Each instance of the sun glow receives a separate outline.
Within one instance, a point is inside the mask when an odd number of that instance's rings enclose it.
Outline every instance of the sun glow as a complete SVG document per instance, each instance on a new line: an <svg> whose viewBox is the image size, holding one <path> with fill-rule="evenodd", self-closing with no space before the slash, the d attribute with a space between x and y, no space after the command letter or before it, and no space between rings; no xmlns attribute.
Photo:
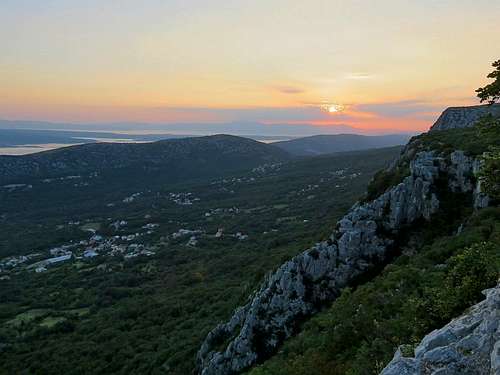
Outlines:
<svg viewBox="0 0 500 375"><path fill-rule="evenodd" d="M325 112L332 113L338 113L344 111L345 107L344 105L338 104L327 103L320 106L321 110Z"/></svg>

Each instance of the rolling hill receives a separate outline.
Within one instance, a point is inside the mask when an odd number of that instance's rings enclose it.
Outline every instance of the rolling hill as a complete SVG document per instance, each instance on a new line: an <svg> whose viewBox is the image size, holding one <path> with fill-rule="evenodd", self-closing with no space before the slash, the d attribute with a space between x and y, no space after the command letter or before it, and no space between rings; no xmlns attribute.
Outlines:
<svg viewBox="0 0 500 375"><path fill-rule="evenodd" d="M93 173L104 173L118 177L134 173L140 176L151 176L176 181L205 176L216 176L226 172L246 169L267 163L281 162L289 159L288 153L276 147L245 138L226 135L216 135L203 137L165 140L149 143L96 143L73 146L22 156L0 156L0 184L15 183L23 183L34 178L44 178Z"/></svg>

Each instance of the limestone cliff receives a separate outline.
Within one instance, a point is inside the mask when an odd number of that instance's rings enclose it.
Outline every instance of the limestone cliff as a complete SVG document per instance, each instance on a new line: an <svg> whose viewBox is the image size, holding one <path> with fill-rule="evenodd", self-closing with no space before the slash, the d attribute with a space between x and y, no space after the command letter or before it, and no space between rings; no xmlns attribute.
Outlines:
<svg viewBox="0 0 500 375"><path fill-rule="evenodd" d="M490 114L496 117L500 117L500 104L496 104L494 105L485 105L465 107L451 107L446 109L431 128L430 131L454 129L459 128L471 127L483 116Z"/></svg>
<svg viewBox="0 0 500 375"><path fill-rule="evenodd" d="M467 313L451 322L444 327L428 334L415 349L414 356L405 357L401 348L397 351L393 359L381 373L381 375L418 375L437 374L457 375L461 374L478 375L500 374L500 284L497 287L483 292L486 296L485 300L472 307Z"/></svg>
<svg viewBox="0 0 500 375"><path fill-rule="evenodd" d="M266 279L259 291L255 293L246 305L238 309L227 323L220 324L207 336L198 353L197 359L198 373L204 375L224 375L238 373L273 353L283 341L294 333L299 322L317 311L322 305L335 299L343 288L351 284L378 265L385 263L397 251L399 232L420 220L428 220L440 207L439 191L445 181L445 190L473 194L477 207L488 205L488 198L482 194L473 174L480 163L459 150L447 155L441 155L431 151L424 151L412 156L409 166L409 175L401 182L370 202L355 205L339 222L328 240L318 243L310 249L288 261Z"/></svg>

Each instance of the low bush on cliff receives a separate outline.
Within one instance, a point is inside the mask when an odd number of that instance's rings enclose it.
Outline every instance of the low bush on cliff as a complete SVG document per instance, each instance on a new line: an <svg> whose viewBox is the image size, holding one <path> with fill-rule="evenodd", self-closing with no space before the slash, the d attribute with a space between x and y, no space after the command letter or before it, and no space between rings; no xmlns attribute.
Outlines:
<svg viewBox="0 0 500 375"><path fill-rule="evenodd" d="M367 193L364 201L369 201L374 199L384 193L387 189L400 183L404 178L410 174L410 171L408 165L402 165L394 168L390 170L382 170L376 173L374 177L367 188Z"/></svg>
<svg viewBox="0 0 500 375"><path fill-rule="evenodd" d="M456 150L461 150L472 156L480 155L490 147L500 146L500 118L495 118L490 115L484 117L473 127L458 129L441 130L428 132L420 135L412 139L408 148L414 149L416 152L423 151L434 150L444 154L448 154Z"/></svg>
<svg viewBox="0 0 500 375"><path fill-rule="evenodd" d="M485 191L491 198L497 202L500 201L500 147L492 147L489 152L485 153L482 158L483 166L480 175L481 182L483 187Z"/></svg>
<svg viewBox="0 0 500 375"><path fill-rule="evenodd" d="M441 237L425 245L413 256L403 255L385 269L379 277L355 290L345 290L337 301L327 310L317 315L305 324L301 333L287 342L277 356L250 371L250 375L274 375L339 374L362 375L379 373L392 357L395 350L399 345L408 344L411 349L426 333L441 326L459 314L467 307L482 299L481 290L493 286L499 274L500 266L500 208L485 209L472 217L459 235Z"/></svg>

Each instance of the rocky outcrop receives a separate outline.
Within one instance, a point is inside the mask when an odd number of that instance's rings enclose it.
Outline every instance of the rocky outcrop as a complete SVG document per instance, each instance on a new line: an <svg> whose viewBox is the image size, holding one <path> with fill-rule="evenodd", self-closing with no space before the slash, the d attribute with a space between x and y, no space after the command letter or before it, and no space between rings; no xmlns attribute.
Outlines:
<svg viewBox="0 0 500 375"><path fill-rule="evenodd" d="M473 196L473 205L476 209L488 207L489 203L489 197L482 190L480 180L476 180L475 176L477 176L482 164L481 160L473 157L466 156L463 151L457 150L450 154L449 180L448 185L449 189L453 192L472 192Z"/></svg>
<svg viewBox="0 0 500 375"><path fill-rule="evenodd" d="M462 107L450 107L445 110L431 128L430 131L443 130L471 127L482 117L489 114L493 115L495 117L500 117L500 104L496 104L494 105L486 105Z"/></svg>
<svg viewBox="0 0 500 375"><path fill-rule="evenodd" d="M419 152L410 163L410 176L371 202L356 205L338 222L337 227L328 240L321 242L284 264L274 273L268 276L260 290L253 296L248 304L238 309L227 323L220 324L207 336L198 353L197 359L198 373L204 375L226 375L240 372L274 352L284 339L292 335L301 319L316 312L326 302L333 301L343 289L371 269L387 260L397 244L397 233L420 219L428 220L439 208L439 199L436 193L436 182L442 177L447 178L450 189L459 192L473 192L476 188L473 176L473 170L477 162L459 151L446 158L430 152Z"/></svg>
<svg viewBox="0 0 500 375"><path fill-rule="evenodd" d="M444 327L428 334L416 348L412 357L405 357L399 348L393 359L381 373L381 375L457 375L461 374L476 375L495 375L500 374L500 284L496 287L483 292L486 296L485 300L474 306L464 315L454 320Z"/></svg>

